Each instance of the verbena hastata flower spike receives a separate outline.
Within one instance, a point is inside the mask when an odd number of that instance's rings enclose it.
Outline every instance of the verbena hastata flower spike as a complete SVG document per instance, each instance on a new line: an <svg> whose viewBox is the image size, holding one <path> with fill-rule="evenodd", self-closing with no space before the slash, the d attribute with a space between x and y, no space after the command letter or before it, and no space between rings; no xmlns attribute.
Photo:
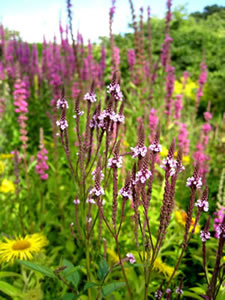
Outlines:
<svg viewBox="0 0 225 300"><path fill-rule="evenodd" d="M154 139L153 139L152 143L149 147L152 153L151 158L151 168L150 170L152 175L149 180L148 184L147 197L149 203L151 199L153 181L154 177L155 169L155 165L158 153L161 152L162 147L160 143L160 125L158 125L155 135Z"/></svg>
<svg viewBox="0 0 225 300"><path fill-rule="evenodd" d="M188 239L188 235L191 225L192 218L194 205L195 203L195 197L197 189L200 189L202 186L202 180L199 174L199 163L196 164L193 174L193 176L187 179L187 183L186 186L190 188L191 192L188 211L187 213L187 217L185 227L184 243L184 247L186 247L186 244Z"/></svg>
<svg viewBox="0 0 225 300"><path fill-rule="evenodd" d="M40 130L40 147L39 145L40 150L37 154L37 163L35 167L35 170L37 174L41 174L40 175L41 180L47 180L48 178L48 173L46 172L49 168L48 164L47 166L48 155L47 157L48 152L46 148L44 146L44 135L42 127Z"/></svg>
<svg viewBox="0 0 225 300"><path fill-rule="evenodd" d="M60 133L59 133L62 145L64 149L69 165L70 168L73 176L73 180L75 180L75 174L73 166L71 161L70 154L70 149L68 133L67 127L68 129L68 123L66 119L66 112L68 108L68 104L66 100L65 99L65 91L63 86L61 98L57 101L57 105L60 110L61 108L61 114L60 119L56 121L56 125L58 126Z"/></svg>
<svg viewBox="0 0 225 300"><path fill-rule="evenodd" d="M138 158L138 167L140 170L142 162L142 161L145 156L147 152L147 148L145 145L145 132L144 123L142 119L140 117L138 127L138 142L136 147L132 147L130 148L132 152L132 157L134 158Z"/></svg>
<svg viewBox="0 0 225 300"><path fill-rule="evenodd" d="M88 152L91 145L89 145L90 137L90 116L91 104L97 101L95 91L95 81L93 80L90 90L90 92L85 94L84 99L86 102L87 100L87 115L85 131L84 146L85 153L86 152Z"/></svg>
<svg viewBox="0 0 225 300"><path fill-rule="evenodd" d="M159 251L161 245L163 240L164 240L166 232L166 228L168 227L168 217L171 212L170 205L171 207L171 198L170 200L171 192L171 184L169 181L170 177L174 176L176 173L177 161L173 160L175 149L175 140L174 138L170 146L167 158L164 161L163 159L163 163L162 167L165 171L165 185L164 189L163 202L161 207L160 216L160 224L159 226L157 239L156 246L156 251Z"/></svg>
<svg viewBox="0 0 225 300"><path fill-rule="evenodd" d="M221 285L223 281L222 282L220 273L224 274L224 263L222 262L221 261L223 257L223 250L225 242L225 214L224 214L222 223L221 224L219 228L219 234L218 249L216 255L216 260L215 265L211 279L209 283L208 284L208 289L206 295L207 297L208 295L208 299L216 299ZM209 226L203 231L207 233L209 229ZM203 245L205 245L205 242L203 242Z"/></svg>

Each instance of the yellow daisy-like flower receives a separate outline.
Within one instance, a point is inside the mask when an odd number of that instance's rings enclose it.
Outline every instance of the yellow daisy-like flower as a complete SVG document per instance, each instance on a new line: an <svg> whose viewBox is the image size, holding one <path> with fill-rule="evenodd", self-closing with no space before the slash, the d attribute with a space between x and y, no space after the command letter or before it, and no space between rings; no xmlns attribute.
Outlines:
<svg viewBox="0 0 225 300"><path fill-rule="evenodd" d="M172 274L174 270L174 268L168 265L161 260L162 259L158 257L155 261L153 266L153 270L155 270L161 273L166 277L169 278Z"/></svg>
<svg viewBox="0 0 225 300"><path fill-rule="evenodd" d="M196 96L196 92L195 92L198 87L198 84L190 79L191 78L188 78L184 93L185 96L194 100ZM175 82L174 89L174 95L179 94L181 94L183 90L183 83L179 81L176 80Z"/></svg>
<svg viewBox="0 0 225 300"><path fill-rule="evenodd" d="M3 163L4 162L0 161L0 173L1 175L4 171L4 167L5 168Z"/></svg>
<svg viewBox="0 0 225 300"><path fill-rule="evenodd" d="M0 186L0 192L7 193L11 192L12 193L16 192L15 191L15 186L13 182L7 179L3 179L3 180Z"/></svg>
<svg viewBox="0 0 225 300"><path fill-rule="evenodd" d="M181 225L185 227L187 216L186 212L185 212L182 210L177 210L175 213L175 217L177 222ZM191 226L190 227L189 232L191 232L195 223L195 218L192 218ZM200 231L200 226L201 225L197 224L195 229L195 233L199 233Z"/></svg>
<svg viewBox="0 0 225 300"><path fill-rule="evenodd" d="M129 147L130 145L127 141L123 141L123 145L126 147Z"/></svg>
<svg viewBox="0 0 225 300"><path fill-rule="evenodd" d="M188 165L190 162L190 157L187 155L183 155L182 159L182 163L185 165ZM178 151L177 153L177 150L174 154L174 157L177 158Z"/></svg>
<svg viewBox="0 0 225 300"><path fill-rule="evenodd" d="M37 234L30 235L26 235L24 238L20 237L16 237L15 239L11 239L4 237L4 241L0 243L0 263L4 263L2 262L9 263L7 262L13 263L15 259L26 260L30 260L32 259L34 254L41 252L42 248L48 245L48 241L44 235L40 233L35 233Z"/></svg>
<svg viewBox="0 0 225 300"><path fill-rule="evenodd" d="M0 153L0 159L6 159L11 158L15 155L11 154L6 154L2 153L1 155Z"/></svg>
<svg viewBox="0 0 225 300"><path fill-rule="evenodd" d="M168 154L168 149L167 148L163 146L162 148L162 152L161 150L160 154L162 157L166 157Z"/></svg>

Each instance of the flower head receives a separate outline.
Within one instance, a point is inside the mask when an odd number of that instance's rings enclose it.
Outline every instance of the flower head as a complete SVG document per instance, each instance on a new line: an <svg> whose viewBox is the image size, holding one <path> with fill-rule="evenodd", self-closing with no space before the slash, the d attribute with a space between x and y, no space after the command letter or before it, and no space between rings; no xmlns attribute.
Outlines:
<svg viewBox="0 0 225 300"><path fill-rule="evenodd" d="M136 260L133 254L131 253L127 253L126 256L131 264L133 264L137 261Z"/></svg>
<svg viewBox="0 0 225 300"><path fill-rule="evenodd" d="M156 143L152 143L149 147L150 150L156 153L158 153L162 151L162 146L161 145Z"/></svg>
<svg viewBox="0 0 225 300"><path fill-rule="evenodd" d="M0 192L5 193L14 193L15 191L15 186L13 182L7 179L3 179L3 180L0 186Z"/></svg>
<svg viewBox="0 0 225 300"><path fill-rule="evenodd" d="M177 163L177 161L171 158L167 157L168 158L163 159L162 164L161 163L160 167L167 171L169 171L169 175L171 176L175 175L176 171Z"/></svg>
<svg viewBox="0 0 225 300"><path fill-rule="evenodd" d="M209 238L210 240L210 232L206 231L208 232L204 231L200 231L200 237L203 243L204 242L206 242Z"/></svg>
<svg viewBox="0 0 225 300"><path fill-rule="evenodd" d="M191 178L190 176L187 180L186 186L189 187L195 187L196 189L200 189L202 186L202 181L201 177L199 177L195 178L193 175Z"/></svg>
<svg viewBox="0 0 225 300"><path fill-rule="evenodd" d="M132 153L132 158L135 158L139 156L145 157L146 153L147 153L147 149L146 146L141 146L143 147L137 146L135 147L131 147L130 149L132 150L133 154Z"/></svg>
<svg viewBox="0 0 225 300"><path fill-rule="evenodd" d="M208 201L207 201L200 199L199 199L195 205L196 206L200 208L205 212L207 212L209 207L209 205Z"/></svg>
<svg viewBox="0 0 225 300"><path fill-rule="evenodd" d="M155 293L155 298L157 299L161 299L162 295L162 291L161 290L157 290Z"/></svg>
<svg viewBox="0 0 225 300"><path fill-rule="evenodd" d="M80 204L80 200L78 199L74 199L73 202L75 205L79 205Z"/></svg>
<svg viewBox="0 0 225 300"><path fill-rule="evenodd" d="M67 120L63 119L61 119L58 121L57 119L56 123L57 127L58 125L61 131L62 129L62 131L66 129L68 127L68 123Z"/></svg>
<svg viewBox="0 0 225 300"><path fill-rule="evenodd" d="M111 168L120 168L122 165L122 157L120 156L114 156L114 157L108 160L108 167Z"/></svg>
<svg viewBox="0 0 225 300"><path fill-rule="evenodd" d="M179 287L177 287L176 292L178 294L183 294L183 290Z"/></svg>
<svg viewBox="0 0 225 300"><path fill-rule="evenodd" d="M7 262L13 263L15 259L26 260L30 260L32 259L34 254L41 252L42 248L48 245L48 241L44 235L40 233L38 233L31 235L27 235L23 238L19 236L13 239L8 238L4 237L4 241L0 242L0 262L3 263L9 263Z"/></svg>
<svg viewBox="0 0 225 300"><path fill-rule="evenodd" d="M107 93L109 93L117 100L118 100L122 101L123 99L123 95L120 89L120 85L117 83L111 82L113 83L109 83L111 84L107 86Z"/></svg>
<svg viewBox="0 0 225 300"><path fill-rule="evenodd" d="M61 109L59 108L63 109L65 107L67 110L69 108L67 100L65 98L61 98L57 100L56 105L57 109Z"/></svg>
<svg viewBox="0 0 225 300"><path fill-rule="evenodd" d="M92 92L88 92L90 93L86 93L84 97L84 100L89 101L92 103L96 102L97 101L96 96L96 94Z"/></svg>

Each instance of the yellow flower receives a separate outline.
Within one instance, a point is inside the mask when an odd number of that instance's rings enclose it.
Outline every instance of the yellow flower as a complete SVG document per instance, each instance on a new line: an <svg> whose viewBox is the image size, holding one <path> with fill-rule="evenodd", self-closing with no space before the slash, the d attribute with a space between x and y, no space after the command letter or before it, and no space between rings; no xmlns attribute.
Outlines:
<svg viewBox="0 0 225 300"><path fill-rule="evenodd" d="M4 262L9 263L7 262L13 263L15 259L26 260L30 260L33 258L33 254L41 252L42 248L46 246L47 246L48 242L46 238L43 234L39 233L38 233L31 235L27 235L23 238L19 236L14 239L11 239L4 237L4 240L6 241L0 242L0 262L2 263Z"/></svg>
<svg viewBox="0 0 225 300"><path fill-rule="evenodd" d="M13 156L13 154L2 154L4 153L0 154L0 159L6 159L14 157Z"/></svg>
<svg viewBox="0 0 225 300"><path fill-rule="evenodd" d="M16 192L15 191L15 186L12 181L11 181L7 179L3 179L3 180L0 186L0 192L7 193L11 192L12 193Z"/></svg>
<svg viewBox="0 0 225 300"><path fill-rule="evenodd" d="M161 258L156 258L155 263L154 261L153 269L161 273L166 277L169 278L172 274L174 270L174 268L168 265L161 260Z"/></svg>
<svg viewBox="0 0 225 300"><path fill-rule="evenodd" d="M109 260L114 264L119 262L119 257L115 252L113 249L107 248L107 253L109 256Z"/></svg>
<svg viewBox="0 0 225 300"><path fill-rule="evenodd" d="M188 165L190 162L190 157L187 155L183 155L182 160L182 161L184 165ZM177 150L174 154L174 157L177 158L177 153L178 155Z"/></svg>
<svg viewBox="0 0 225 300"><path fill-rule="evenodd" d="M129 143L127 141L123 141L123 145L126 147L129 147Z"/></svg>
<svg viewBox="0 0 225 300"><path fill-rule="evenodd" d="M189 78L188 77L187 83L185 87L184 95L189 98L194 99L196 98L196 94L195 92L198 87L197 83L193 81ZM179 94L181 94L183 89L183 84L179 81L175 81L174 94L174 95Z"/></svg>
<svg viewBox="0 0 225 300"><path fill-rule="evenodd" d="M43 293L41 289L39 288L35 288L30 290L29 290L24 294L23 299L24 300L41 300L45 299L43 297Z"/></svg>
<svg viewBox="0 0 225 300"><path fill-rule="evenodd" d="M161 156L166 157L168 154L168 149L167 148L163 146L162 149L162 151L160 153Z"/></svg>
<svg viewBox="0 0 225 300"><path fill-rule="evenodd" d="M184 227L185 227L187 216L186 212L185 212L182 210L178 210L175 212L175 216L177 223L178 223ZM192 218L191 226L189 230L189 232L191 232L195 223L195 218ZM195 229L195 233L199 233L200 231L200 226L201 225L197 224Z"/></svg>
<svg viewBox="0 0 225 300"><path fill-rule="evenodd" d="M160 257L157 257L154 262L153 266L153 270L154 270L159 273L161 273L167 278L169 278L172 274L174 270L174 268L168 265L164 262L162 260ZM151 260L152 254L150 254L150 256L149 263ZM147 258L147 254L145 252L145 258ZM176 271L175 277L178 273Z"/></svg>
<svg viewBox="0 0 225 300"><path fill-rule="evenodd" d="M4 165L2 161L0 161L0 173L1 175L4 171Z"/></svg>
<svg viewBox="0 0 225 300"><path fill-rule="evenodd" d="M190 162L190 157L188 155L184 155L182 159L184 165L188 165Z"/></svg>

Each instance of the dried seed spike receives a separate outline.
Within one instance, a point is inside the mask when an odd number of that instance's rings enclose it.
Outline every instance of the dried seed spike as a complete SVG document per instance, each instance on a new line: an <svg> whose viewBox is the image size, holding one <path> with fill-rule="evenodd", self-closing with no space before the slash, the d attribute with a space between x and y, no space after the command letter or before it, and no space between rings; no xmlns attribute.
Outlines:
<svg viewBox="0 0 225 300"><path fill-rule="evenodd" d="M116 76L117 78L117 74L115 74L119 71L117 70L116 70L113 72L112 79L111 83L114 85L116 84L117 80Z"/></svg>
<svg viewBox="0 0 225 300"><path fill-rule="evenodd" d="M118 81L119 86L121 82L121 77L119 77L117 83Z"/></svg>
<svg viewBox="0 0 225 300"><path fill-rule="evenodd" d="M207 201L208 199L208 186L207 184L203 192L202 197L202 201Z"/></svg>
<svg viewBox="0 0 225 300"><path fill-rule="evenodd" d="M120 152L120 142L122 141L119 140L116 145L114 152L114 154L115 156L119 156Z"/></svg>
<svg viewBox="0 0 225 300"><path fill-rule="evenodd" d="M155 144L159 144L160 142L160 124L158 124L157 127L155 136L154 141Z"/></svg>
<svg viewBox="0 0 225 300"><path fill-rule="evenodd" d="M94 93L95 89L95 80L93 80L91 85L90 92L92 95Z"/></svg>
<svg viewBox="0 0 225 300"><path fill-rule="evenodd" d="M150 151L148 148L145 158L144 156L143 166L141 166L145 169L148 169L149 164L150 160L150 155L151 157Z"/></svg>
<svg viewBox="0 0 225 300"><path fill-rule="evenodd" d="M61 98L64 99L65 95L65 89L63 84L62 89L62 94Z"/></svg>
<svg viewBox="0 0 225 300"><path fill-rule="evenodd" d="M109 112L113 111L112 110L113 102L113 98L114 97L110 96L107 102L107 106L106 110Z"/></svg>
<svg viewBox="0 0 225 300"><path fill-rule="evenodd" d="M171 159L173 159L175 150L175 138L173 138L173 139L168 152L168 157Z"/></svg>
<svg viewBox="0 0 225 300"><path fill-rule="evenodd" d="M198 160L197 162L193 172L193 176L194 178L198 178L199 176L200 164Z"/></svg>
<svg viewBox="0 0 225 300"><path fill-rule="evenodd" d="M96 186L99 190L100 189L101 175L101 167L97 166L95 176L95 188Z"/></svg>
<svg viewBox="0 0 225 300"><path fill-rule="evenodd" d="M145 132L144 123L142 118L139 119L138 134L138 145L139 147L143 147L145 144Z"/></svg>
<svg viewBox="0 0 225 300"><path fill-rule="evenodd" d="M132 179L135 180L136 176L136 171L137 167L136 166L136 162L135 162L132 169Z"/></svg>
<svg viewBox="0 0 225 300"><path fill-rule="evenodd" d="M120 105L119 111L119 115L123 115L124 110L125 100L121 102L123 103Z"/></svg>
<svg viewBox="0 0 225 300"><path fill-rule="evenodd" d="M204 232L208 232L209 230L211 218L211 216L209 215L204 229Z"/></svg>
<svg viewBox="0 0 225 300"><path fill-rule="evenodd" d="M183 150L182 148L179 148L177 156L177 166L180 170L180 168L182 165Z"/></svg>
<svg viewBox="0 0 225 300"><path fill-rule="evenodd" d="M80 112L80 100L81 96L80 93L79 93L75 100L74 112L77 114Z"/></svg>
<svg viewBox="0 0 225 300"><path fill-rule="evenodd" d="M125 180L125 185L123 186L129 186L131 181L131 175L129 170Z"/></svg>
<svg viewBox="0 0 225 300"><path fill-rule="evenodd" d="M97 168L95 169L100 168L101 170L101 156L99 156L97 164Z"/></svg>

